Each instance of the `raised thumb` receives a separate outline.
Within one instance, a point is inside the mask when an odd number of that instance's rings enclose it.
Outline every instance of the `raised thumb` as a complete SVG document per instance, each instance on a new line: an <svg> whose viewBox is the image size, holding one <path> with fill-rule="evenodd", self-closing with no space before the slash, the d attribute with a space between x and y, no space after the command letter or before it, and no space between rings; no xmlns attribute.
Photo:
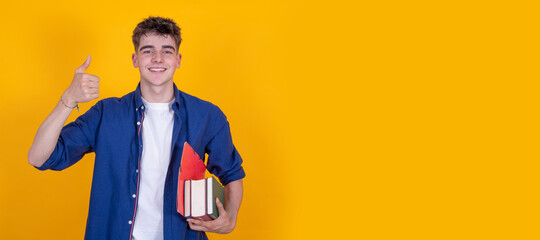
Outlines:
<svg viewBox="0 0 540 240"><path fill-rule="evenodd" d="M88 55L86 61L79 67L75 70L75 73L84 73L89 66L91 61L91 57L92 56Z"/></svg>

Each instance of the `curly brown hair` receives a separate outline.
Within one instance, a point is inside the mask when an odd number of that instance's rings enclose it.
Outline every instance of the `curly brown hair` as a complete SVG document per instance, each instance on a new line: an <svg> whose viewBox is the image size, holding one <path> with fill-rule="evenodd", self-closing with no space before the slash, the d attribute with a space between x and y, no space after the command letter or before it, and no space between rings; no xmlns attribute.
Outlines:
<svg viewBox="0 0 540 240"><path fill-rule="evenodd" d="M152 34L156 34L162 36L168 36L173 38L176 44L176 51L178 51L179 46L182 40L181 35L180 29L177 24L173 20L169 18L157 17L149 17L140 22L136 27L133 32L132 39L135 49L136 53L140 43L140 38L144 35Z"/></svg>

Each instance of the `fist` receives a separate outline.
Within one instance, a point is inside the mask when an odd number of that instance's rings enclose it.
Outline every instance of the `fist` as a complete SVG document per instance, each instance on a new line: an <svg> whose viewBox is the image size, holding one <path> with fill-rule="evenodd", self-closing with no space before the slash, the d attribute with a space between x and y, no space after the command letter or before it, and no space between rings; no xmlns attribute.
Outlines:
<svg viewBox="0 0 540 240"><path fill-rule="evenodd" d="M92 57L88 56L85 62L79 67L75 71L73 79L70 85L63 94L62 98L66 104L71 107L81 103L90 101L99 97L99 77L84 72L89 67Z"/></svg>

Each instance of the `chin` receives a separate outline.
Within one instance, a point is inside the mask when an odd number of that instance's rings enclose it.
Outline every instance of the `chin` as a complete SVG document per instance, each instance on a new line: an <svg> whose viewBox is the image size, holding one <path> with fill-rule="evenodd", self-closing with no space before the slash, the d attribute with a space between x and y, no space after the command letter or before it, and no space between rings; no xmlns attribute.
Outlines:
<svg viewBox="0 0 540 240"><path fill-rule="evenodd" d="M171 82L173 81L171 80L164 80L158 79L155 79L151 80L143 80L141 81L149 85L154 86L161 86L166 85Z"/></svg>

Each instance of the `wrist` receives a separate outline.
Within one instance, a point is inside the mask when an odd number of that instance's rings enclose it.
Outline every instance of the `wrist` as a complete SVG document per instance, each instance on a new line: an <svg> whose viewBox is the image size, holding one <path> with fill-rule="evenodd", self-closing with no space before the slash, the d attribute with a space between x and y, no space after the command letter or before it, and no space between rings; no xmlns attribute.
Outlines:
<svg viewBox="0 0 540 240"><path fill-rule="evenodd" d="M67 108L72 109L77 108L78 110L78 104L74 101L71 100L63 95L64 96L61 96L60 100L61 104Z"/></svg>
<svg viewBox="0 0 540 240"><path fill-rule="evenodd" d="M73 108L77 106L78 104L71 96L70 98L70 93L69 95L68 91L67 91L62 94L61 99L60 99L63 104L63 105L67 105L68 108Z"/></svg>

